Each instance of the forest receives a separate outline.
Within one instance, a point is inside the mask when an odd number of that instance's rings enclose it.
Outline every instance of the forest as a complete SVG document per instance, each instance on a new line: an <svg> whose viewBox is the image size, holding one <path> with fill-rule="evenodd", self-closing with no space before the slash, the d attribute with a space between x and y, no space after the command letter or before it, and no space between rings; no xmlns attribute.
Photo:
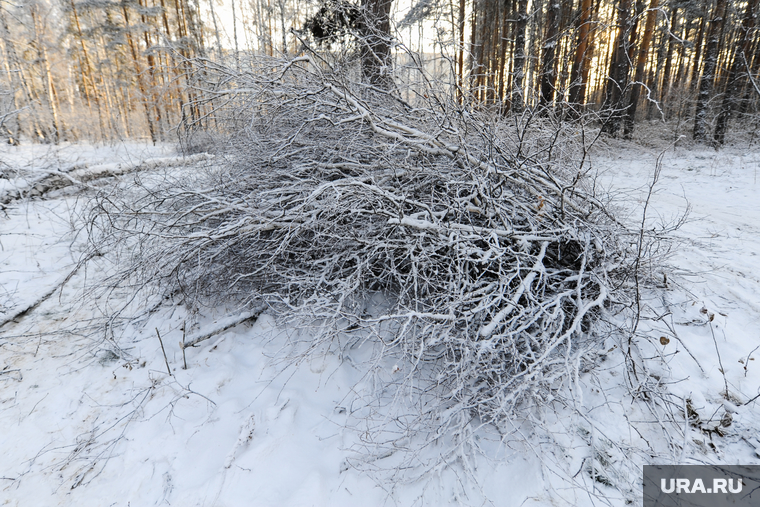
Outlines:
<svg viewBox="0 0 760 507"><path fill-rule="evenodd" d="M453 98L464 108L488 109L507 116L529 109L568 120L592 113L606 134L631 138L639 121L657 121L674 124L700 142L721 145L733 124L755 131L760 94L760 35L757 0L574 0L559 2L544 0L421 0L406 4L389 0L364 0L358 5L345 0L326 0L321 3L302 0L122 0L27 0L0 4L0 133L13 142L25 137L40 142L150 138L154 142L171 139L184 129L207 129L213 121L214 89L219 87L218 65L249 73L256 55L290 58L312 52L341 58L367 68L391 69L393 85L406 97L423 95L415 81L434 81L438 90ZM424 70L422 76L404 71L415 65Z"/></svg>
<svg viewBox="0 0 760 507"><path fill-rule="evenodd" d="M645 466L706 465L744 481L746 496L725 499L732 505L756 505L760 484L760 374L759 366L760 212L757 203L760 162L760 0L0 0L0 504L94 506L381 506L650 505L664 494Z"/></svg>

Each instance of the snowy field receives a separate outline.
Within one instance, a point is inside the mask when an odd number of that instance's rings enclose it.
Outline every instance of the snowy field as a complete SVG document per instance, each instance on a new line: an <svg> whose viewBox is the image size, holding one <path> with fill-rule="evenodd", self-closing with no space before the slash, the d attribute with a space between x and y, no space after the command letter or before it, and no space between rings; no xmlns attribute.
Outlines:
<svg viewBox="0 0 760 507"><path fill-rule="evenodd" d="M631 353L646 367L626 382L624 341L611 336L600 354L599 368L581 375L574 406L547 413L541 424L516 423L512 431L500 435L482 428L483 454L440 465L435 442L425 446L427 436L380 456L368 456L373 427L351 416L356 397L379 376L393 375L392 365L379 364L368 373L347 358L320 352L292 361L283 360L297 345L298 332L278 325L277 315L264 314L254 322L234 326L183 352L180 341L223 327L234 318L225 307L191 314L180 306L136 307L129 319L103 320L113 305L90 291L111 267L108 254L78 268L88 240L83 211L88 193L82 186L110 185L113 180L178 165L182 161L172 147L124 144L101 147L0 146L0 324L0 506L344 506L483 505L506 506L641 504L641 464L692 463L760 464L760 273L760 149L671 149L663 155L661 174L649 206L647 228L677 222L690 205L688 221L675 232L671 256L651 277L662 282L643 291L644 312ZM625 222L639 224L658 152L622 144L596 150L591 161L597 185L609 191ZM37 186L51 172L71 183L48 189ZM422 474L426 462L439 464Z"/></svg>

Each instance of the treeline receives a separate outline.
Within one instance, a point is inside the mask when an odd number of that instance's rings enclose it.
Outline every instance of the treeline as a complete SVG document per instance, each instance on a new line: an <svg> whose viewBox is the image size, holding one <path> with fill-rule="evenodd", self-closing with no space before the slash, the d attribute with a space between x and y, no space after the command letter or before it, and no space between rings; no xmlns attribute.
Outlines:
<svg viewBox="0 0 760 507"><path fill-rule="evenodd" d="M206 54L206 42L198 5L191 0L59 1L32 0L13 5L8 3L0 4L0 45L3 61L4 114L0 118L0 128L13 140L24 135L43 142L85 139L101 140L149 136L153 142L162 141L183 116L201 117L194 95L193 73L188 67L191 61Z"/></svg>
<svg viewBox="0 0 760 507"><path fill-rule="evenodd" d="M368 74L370 83L388 83L387 68L398 67L404 53L397 48L414 46L411 27L436 33L436 42L417 42L424 57L441 62L432 76L464 107L490 107L504 116L532 108L570 120L588 112L596 112L605 133L631 136L638 121L645 119L692 121L696 140L723 143L732 117L756 114L760 105L760 0L419 0L403 13L388 0L361 0L358 4L340 0L151 0L23 0L16 3L0 2L0 134L13 141L26 137L43 142L149 137L154 142L168 139L178 125L203 128L213 122L213 102L207 91L213 86L213 66L219 63L245 71L247 59L256 54L297 54L308 51L355 53L358 66L381 62ZM344 21L343 34L322 45L314 38L314 18L338 20L347 12L371 13Z"/></svg>
<svg viewBox="0 0 760 507"><path fill-rule="evenodd" d="M694 138L703 141L713 139L720 144L724 141L729 118L737 113L757 112L759 98L760 49L759 0L637 0L474 0L474 7L469 14L464 0L459 0L457 22L451 21L460 41L456 63L457 80L461 90L481 103L500 103L505 110L519 110L527 106L552 110L565 109L567 114L590 108L600 112L604 130L609 134L631 136L638 118L689 118L694 120Z"/></svg>

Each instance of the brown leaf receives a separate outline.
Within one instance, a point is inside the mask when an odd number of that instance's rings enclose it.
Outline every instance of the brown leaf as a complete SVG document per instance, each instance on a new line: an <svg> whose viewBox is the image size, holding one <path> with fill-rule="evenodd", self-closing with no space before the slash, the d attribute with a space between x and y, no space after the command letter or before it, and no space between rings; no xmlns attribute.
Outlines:
<svg viewBox="0 0 760 507"><path fill-rule="evenodd" d="M670 341L667 337L663 336L660 337L660 342L663 346L667 345Z"/></svg>

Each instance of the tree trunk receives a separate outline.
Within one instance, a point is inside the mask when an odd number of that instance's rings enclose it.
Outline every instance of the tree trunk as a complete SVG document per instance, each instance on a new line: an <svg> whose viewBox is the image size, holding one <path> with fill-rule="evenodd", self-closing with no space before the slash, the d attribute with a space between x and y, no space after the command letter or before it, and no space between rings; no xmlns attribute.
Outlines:
<svg viewBox="0 0 760 507"><path fill-rule="evenodd" d="M527 12L528 0L518 0L518 6L517 19L515 31L514 68L512 75L512 85L511 108L516 112L521 112L525 104L524 90L525 66L525 50L527 19Z"/></svg>
<svg viewBox="0 0 760 507"><path fill-rule="evenodd" d="M362 73L369 83L380 88L389 89L393 87L391 52L390 19L390 12L393 0L362 0L361 37L361 51Z"/></svg>
<svg viewBox="0 0 760 507"><path fill-rule="evenodd" d="M696 41L694 46L696 49L693 60L692 69L689 86L691 92L698 83L700 73L701 53L702 53L705 30L707 27L707 11L703 4L702 13Z"/></svg>
<svg viewBox="0 0 760 507"><path fill-rule="evenodd" d="M157 77L159 72L155 60L156 58L152 50L153 46L148 28L152 26L146 16L141 11L141 19L143 27L143 37L146 47L146 56L148 64L148 73L150 77L150 89L149 93L151 98L152 107L154 114L154 124L157 128L157 136L162 142L164 139L163 116L161 108L161 104L163 95L160 90L159 82ZM147 1L143 4L143 0L137 0L142 10L147 9Z"/></svg>
<svg viewBox="0 0 760 507"><path fill-rule="evenodd" d="M231 1L232 12L233 30L233 34L235 57L236 71L240 73L239 45L238 42L237 24L237 20L236 9L235 4L236 0Z"/></svg>
<svg viewBox="0 0 760 507"><path fill-rule="evenodd" d="M609 77L606 88L603 109L608 111L608 117L602 127L602 131L613 136L617 135L621 122L620 111L624 95L628 82L629 65L628 50L628 38L631 26L630 13L632 0L619 0L618 9L618 33L616 39L614 53L610 63Z"/></svg>
<svg viewBox="0 0 760 507"><path fill-rule="evenodd" d="M496 46L499 50L499 61L498 72L494 78L498 84L498 91L497 96L502 112L506 112L505 105L508 105L508 99L505 95L505 72L507 72L507 52L508 40L507 36L509 32L510 18L514 11L514 2L504 1L500 18L500 28L499 37L495 41Z"/></svg>
<svg viewBox="0 0 760 507"><path fill-rule="evenodd" d="M482 83L482 99L485 104L491 103L494 95L492 86L493 80L493 67L496 63L494 55L493 37L495 29L495 21L498 16L496 8L497 0L486 0L485 22L483 25L482 42L483 40L483 57L482 66L483 70Z"/></svg>
<svg viewBox="0 0 760 507"><path fill-rule="evenodd" d="M558 39L559 27L559 18L558 14L560 7L559 0L549 0L549 4L547 8L547 17L546 21L547 31L542 50L541 61L540 105L546 108L550 107L553 101L556 84L555 58Z"/></svg>
<svg viewBox="0 0 760 507"><path fill-rule="evenodd" d="M88 52L85 42L78 14L74 0L70 0L70 3L77 33L82 51L85 66L81 69L84 92L88 100L92 99L98 111L99 125L101 133L101 138L105 139L106 131L98 91L96 90L90 58ZM89 92L87 87L88 83L90 87Z"/></svg>
<svg viewBox="0 0 760 507"><path fill-rule="evenodd" d="M49 60L47 54L47 49L46 44L42 37L43 26L39 19L39 4L32 4L30 8L37 46L38 58L42 65L42 73L44 76L46 96L52 119L52 134L54 144L58 144L63 133L62 125L59 116L57 99L54 92L53 85L53 79Z"/></svg>
<svg viewBox="0 0 760 507"><path fill-rule="evenodd" d="M718 0L712 16L709 31L707 45L705 50L703 71L699 83L693 137L697 141L708 141L708 108L715 80L715 74L720 47L719 46L727 10L727 0Z"/></svg>
<svg viewBox="0 0 760 507"><path fill-rule="evenodd" d="M463 100L464 78L464 52L465 30L465 14L466 0L459 0L458 25L459 37L458 60L458 67L457 94L458 102L461 104Z"/></svg>
<svg viewBox="0 0 760 507"><path fill-rule="evenodd" d="M746 113L750 111L754 104L756 104L760 96L758 77L760 77L760 40L756 40L754 45L753 57L750 64L750 58L748 57L747 67L748 67L749 78L747 81L745 92L742 94L744 98L741 103L740 110L742 113Z"/></svg>
<svg viewBox="0 0 760 507"><path fill-rule="evenodd" d="M665 60L662 83L659 96L661 102L664 102L670 92L671 76L673 66L672 63L674 48L676 46L675 35L677 30L678 12L678 8L677 6L672 9L671 16L670 30L667 35L666 40L667 50Z"/></svg>
<svg viewBox="0 0 760 507"><path fill-rule="evenodd" d="M283 55L288 53L287 42L287 33L285 19L285 4L284 0L278 0L280 17L282 36L282 51Z"/></svg>
<svg viewBox="0 0 760 507"><path fill-rule="evenodd" d="M223 61L221 40L220 35L219 29L215 13L214 6L214 0L209 0L210 13L212 20L216 42L216 49L218 61L221 63Z"/></svg>
<svg viewBox="0 0 760 507"><path fill-rule="evenodd" d="M15 71L18 67L18 57L12 40L4 13L4 9L0 8L0 38L2 39L5 52L4 65L7 74L11 92L12 102L14 110L19 110L23 107L17 97L17 92L21 91L28 105L29 101L27 86L20 73ZM22 121L17 117L15 127L13 134L17 143L22 133Z"/></svg>
<svg viewBox="0 0 760 507"><path fill-rule="evenodd" d="M128 11L126 6L122 6L122 9L125 22L126 37L131 53L135 75L141 95L141 102L143 106L145 116L152 143L156 145L157 139L156 131L151 114L147 99L146 89L144 83L142 70L138 58L136 46L130 33L130 24Z"/></svg>
<svg viewBox="0 0 760 507"><path fill-rule="evenodd" d="M582 0L579 22L579 26L578 45L576 49L571 75L571 82L569 96L569 100L570 104L575 104L582 105L584 102L589 65L591 58L591 52L589 47L589 43L591 38L591 24L592 0Z"/></svg>
<svg viewBox="0 0 760 507"><path fill-rule="evenodd" d="M473 7L471 17L469 55L468 60L470 72L469 79L469 97L471 101L477 101L477 76L479 71L478 62L478 56L479 41L478 37L479 19L479 6L484 0L473 0Z"/></svg>
<svg viewBox="0 0 760 507"><path fill-rule="evenodd" d="M749 60L752 41L751 32L759 14L758 9L760 0L748 0L740 32L740 39L733 56L733 61L727 77L728 85L723 97L720 113L718 117L714 134L714 139L719 145L724 143L729 120L742 90L742 71L748 71Z"/></svg>
<svg viewBox="0 0 760 507"><path fill-rule="evenodd" d="M634 79L629 105L626 112L624 130L624 137L629 140L633 133L635 117L637 107L643 82L644 74L649 48L653 35L659 4L659 0L651 0L648 12L647 12L645 28L638 54L637 64Z"/></svg>

